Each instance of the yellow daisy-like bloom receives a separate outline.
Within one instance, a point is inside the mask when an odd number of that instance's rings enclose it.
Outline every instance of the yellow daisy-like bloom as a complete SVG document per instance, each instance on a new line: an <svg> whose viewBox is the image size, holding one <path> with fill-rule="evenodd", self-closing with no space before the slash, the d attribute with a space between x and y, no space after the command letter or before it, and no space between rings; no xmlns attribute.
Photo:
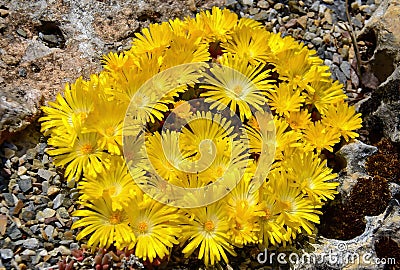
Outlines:
<svg viewBox="0 0 400 270"><path fill-rule="evenodd" d="M318 150L316 151L321 151L322 149L326 149L331 152L333 151L332 145L333 146L340 141L340 134L337 129L329 127L325 125L321 121L317 121L307 127L304 131L304 141L310 144Z"/></svg>
<svg viewBox="0 0 400 270"><path fill-rule="evenodd" d="M329 199L334 200L334 194L338 194L336 188L340 183L331 181L337 177L337 174L333 173L331 169L326 166L327 160L322 161L318 156L311 152L299 154L298 152L293 155L288 156L283 167L288 169L288 178L292 181L291 186L297 187L306 195L317 202L322 200L325 201Z"/></svg>
<svg viewBox="0 0 400 270"><path fill-rule="evenodd" d="M202 149L204 154L211 153L210 151L211 143L207 143L207 140L211 140L213 145L220 146L215 150L224 151L224 146L228 145L222 140L228 138L233 141L237 135L234 131L234 127L230 121L218 114L213 114L210 112L197 112L192 118L193 120L189 119L187 126L183 127L179 142L180 146L180 149L184 150L188 155L201 155Z"/></svg>
<svg viewBox="0 0 400 270"><path fill-rule="evenodd" d="M255 111L262 111L262 106L266 104L265 92L272 88L271 80L268 80L269 75L269 71L263 71L264 65L252 65L243 60L228 53L221 58L221 66L214 65L211 69L211 75L205 73L205 83L202 87L208 90L200 95L205 98L206 102L211 102L210 109L216 108L220 110L226 105L234 112L238 111L241 120L248 119L252 116L252 109Z"/></svg>
<svg viewBox="0 0 400 270"><path fill-rule="evenodd" d="M101 112L99 109L95 110L88 116L87 123L87 128L82 132L98 132L102 136L99 140L99 147L107 150L111 154L121 155L122 145L122 135L123 131L124 119L126 111L126 107L121 104L116 104L109 102L105 102L103 101L96 104L96 108L101 108Z"/></svg>
<svg viewBox="0 0 400 270"><path fill-rule="evenodd" d="M264 29L254 28L247 26L242 26L235 31L231 38L226 43L222 43L221 47L225 49L222 51L231 53L236 56L242 61L247 62L247 61L254 65L264 62L268 59L271 52L269 47L265 46L265 42L269 37L270 33L265 31Z"/></svg>
<svg viewBox="0 0 400 270"><path fill-rule="evenodd" d="M341 102L334 106L330 106L326 112L322 119L322 123L329 127L333 129L337 129L346 141L349 141L350 139L358 137L360 135L353 131L362 127L362 123L361 114L359 113L356 114L355 108L343 102Z"/></svg>
<svg viewBox="0 0 400 270"><path fill-rule="evenodd" d="M126 243L135 243L136 239L135 235L129 226L129 221L127 213L125 210L112 210L110 199L102 199L95 200L91 203L87 203L83 204L89 209L77 210L73 213L73 216L82 217L72 225L71 229L75 229L81 227L85 227L77 234L77 241L91 234L91 235L86 245L93 247L98 247L107 248L114 244L119 249L123 249L126 245Z"/></svg>
<svg viewBox="0 0 400 270"><path fill-rule="evenodd" d="M227 252L235 256L236 254L233 247L230 243L229 237L227 233L229 229L229 222L224 210L223 204L219 201L205 207L196 208L188 210L187 224L183 228L182 234L183 236L181 242L188 242L182 251L185 255L185 257L189 257L196 249L199 249L198 254L198 259L203 259L206 266L213 265L222 259L227 263L228 259L226 253Z"/></svg>
<svg viewBox="0 0 400 270"><path fill-rule="evenodd" d="M42 122L41 131L47 134L50 132L60 135L64 135L66 133L70 133L71 142L77 134L81 132L81 129L84 124L89 113L93 111L96 97L93 91L88 91L87 86L87 82L80 77L72 84L66 84L63 96L58 94L55 102L49 102L47 107L42 108L46 116L41 117L38 121Z"/></svg>
<svg viewBox="0 0 400 270"><path fill-rule="evenodd" d="M160 24L150 24L149 28L144 28L141 33L135 33L136 39L134 39L130 52L134 54L138 54L151 53L155 52L164 51L170 43L174 35L169 24L170 23L165 22Z"/></svg>
<svg viewBox="0 0 400 270"><path fill-rule="evenodd" d="M313 223L319 223L319 215L323 213L316 209L321 207L321 205L316 205L311 199L304 196L302 192L298 189L290 186L287 180L287 175L283 172L280 173L272 174L268 183L267 193L274 198L278 213L276 220L277 223L286 225L290 230L295 232L302 228L309 234L312 234L314 227Z"/></svg>
<svg viewBox="0 0 400 270"><path fill-rule="evenodd" d="M156 172L160 176L167 181L170 181L176 178L180 171L185 167L186 160L187 155L182 152L183 149L179 147L179 143L180 133L175 131L171 131L167 130L161 134L157 132L151 136L147 136L146 141L146 149L147 155L152 167Z"/></svg>
<svg viewBox="0 0 400 270"><path fill-rule="evenodd" d="M145 195L138 193L134 198L133 196L130 206L126 210L128 213L130 225L136 237L136 242L128 243L129 249L135 247L135 255L145 260L148 259L151 263L156 257L163 258L170 254L170 249L175 245L179 243L177 239L180 235L181 229L179 225L181 217L179 215L176 208L175 208L159 203ZM133 210L131 206L136 206Z"/></svg>
<svg viewBox="0 0 400 270"><path fill-rule="evenodd" d="M278 87L271 91L266 94L270 101L269 104L273 110L275 110L278 115L285 115L287 118L291 112L296 112L300 111L300 107L302 106L305 99L300 93L301 92L291 84L284 83L280 83Z"/></svg>
<svg viewBox="0 0 400 270"><path fill-rule="evenodd" d="M165 54L163 61L163 65L164 65L163 69L165 69L187 63L204 62L210 60L210 53L208 52L208 48L207 44L201 44L201 39L197 37L188 38L180 37L175 37L172 41L170 48Z"/></svg>
<svg viewBox="0 0 400 270"><path fill-rule="evenodd" d="M209 11L203 11L199 13L196 17L196 21L201 24L203 21L205 29L202 31L205 31L205 39L211 42L216 41L225 41L230 38L232 31L238 22L238 18L237 14L233 13L226 9L222 10L216 7L213 7L211 12Z"/></svg>
<svg viewBox="0 0 400 270"><path fill-rule="evenodd" d="M232 241L235 245L240 247L247 244L258 242L258 232L260 229L257 222L260 216L264 214L259 203L259 192L252 186L254 185L251 179L253 177L253 173L247 172L237 186L228 195L226 199L228 203L228 210L231 228L228 234L231 236Z"/></svg>
<svg viewBox="0 0 400 270"><path fill-rule="evenodd" d="M104 56L102 60L103 65L105 70L106 70L112 73L117 73L122 70L127 63L129 59L129 58L126 54L122 53L118 53L110 52L110 53Z"/></svg>
<svg viewBox="0 0 400 270"><path fill-rule="evenodd" d="M267 248L271 245L276 246L279 244L284 243L288 241L286 229L279 223L277 223L277 218L280 213L280 210L275 202L275 200L266 190L269 184L265 183L259 190L260 204L261 211L264 213L259 217L258 222L260 226L259 239L259 246L262 248Z"/></svg>
<svg viewBox="0 0 400 270"><path fill-rule="evenodd" d="M107 164L107 158L108 156L99 145L99 137L98 133L83 133L78 136L71 146L69 134L65 134L64 137L53 137L49 139L48 143L57 149L48 150L49 155L54 156L54 163L58 166L66 166L65 171L65 175L69 181L73 178L78 181L83 171L89 175L94 176L101 172Z"/></svg>
<svg viewBox="0 0 400 270"><path fill-rule="evenodd" d="M301 109L300 111L296 112L291 112L286 118L286 120L290 127L295 130L301 129L305 129L307 126L311 124L311 115L308 111L307 109Z"/></svg>
<svg viewBox="0 0 400 270"><path fill-rule="evenodd" d="M130 197L135 196L136 192L138 189L132 177L137 178L142 178L145 172L139 169L129 172L127 167L125 165L125 161L119 157L112 157L110 163L110 167L104 170L95 177L91 176L86 176L78 185L81 194L80 199L82 201L90 201L101 198L111 198L112 211L120 210L129 203Z"/></svg>
<svg viewBox="0 0 400 270"><path fill-rule="evenodd" d="M331 107L332 105L342 101L347 98L343 91L343 85L338 82L339 81L332 82L332 80L326 81L318 80L314 80L310 85L311 91L307 91L305 103L315 106L320 114L326 114L327 109Z"/></svg>

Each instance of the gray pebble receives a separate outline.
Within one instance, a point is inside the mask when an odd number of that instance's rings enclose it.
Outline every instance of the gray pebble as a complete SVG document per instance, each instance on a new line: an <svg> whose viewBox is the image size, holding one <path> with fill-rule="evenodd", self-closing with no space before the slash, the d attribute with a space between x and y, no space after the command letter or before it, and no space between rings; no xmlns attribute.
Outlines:
<svg viewBox="0 0 400 270"><path fill-rule="evenodd" d="M320 1L316 1L311 5L310 10L317 12L319 11Z"/></svg>
<svg viewBox="0 0 400 270"><path fill-rule="evenodd" d="M34 219L35 217L35 212L28 210L22 209L21 217L25 222L26 220L26 222Z"/></svg>
<svg viewBox="0 0 400 270"><path fill-rule="evenodd" d="M70 216L68 212L65 207L59 207L61 208L57 209L57 212L60 217L64 219L66 219L70 218Z"/></svg>
<svg viewBox="0 0 400 270"><path fill-rule="evenodd" d="M30 189L32 188L32 182L30 178L28 179L22 179L17 181L20 189L22 192L26 192Z"/></svg>
<svg viewBox="0 0 400 270"><path fill-rule="evenodd" d="M7 260L7 259L11 259L14 255L13 251L10 249L0 249L1 258Z"/></svg>
<svg viewBox="0 0 400 270"><path fill-rule="evenodd" d="M314 45L319 46L321 45L323 41L321 37L317 37L313 39L311 40L313 41L311 41Z"/></svg>
<svg viewBox="0 0 400 270"><path fill-rule="evenodd" d="M4 193L2 194L8 206L15 206L18 201L18 199L14 194L10 193Z"/></svg>
<svg viewBox="0 0 400 270"><path fill-rule="evenodd" d="M28 249L37 249L39 247L39 243L38 239L34 238L29 238L25 240L24 239L23 246L24 247Z"/></svg>
<svg viewBox="0 0 400 270"><path fill-rule="evenodd" d="M340 66L341 71L343 72L347 79L350 79L350 63L346 61L343 61Z"/></svg>
<svg viewBox="0 0 400 270"><path fill-rule="evenodd" d="M338 80L343 84L345 84L347 80L346 81L346 77L343 73L339 68L338 66L334 65L333 64L331 68L332 74L334 79Z"/></svg>
<svg viewBox="0 0 400 270"><path fill-rule="evenodd" d="M20 239L18 238L22 237L22 234L20 230L19 230L15 224L13 224L7 229L7 233L9 237L13 240Z"/></svg>
<svg viewBox="0 0 400 270"><path fill-rule="evenodd" d="M43 169L39 169L37 174L42 178L48 181L54 176L55 176L56 173L54 172L52 172L48 170Z"/></svg>
<svg viewBox="0 0 400 270"><path fill-rule="evenodd" d="M265 20L270 17L269 16L269 15L267 11L262 10L260 13L254 15L253 19L258 21Z"/></svg>
<svg viewBox="0 0 400 270"><path fill-rule="evenodd" d="M310 32L306 32L304 35L303 39L304 37L304 39L309 41L316 38L317 35L314 33Z"/></svg>
<svg viewBox="0 0 400 270"><path fill-rule="evenodd" d="M54 205L53 204L53 209L58 209L62 204L64 200L65 196L64 194L58 194L53 201Z"/></svg>
<svg viewBox="0 0 400 270"><path fill-rule="evenodd" d="M48 237L50 239L48 240L53 240L53 238L54 226L50 225L48 225L44 230L44 231Z"/></svg>

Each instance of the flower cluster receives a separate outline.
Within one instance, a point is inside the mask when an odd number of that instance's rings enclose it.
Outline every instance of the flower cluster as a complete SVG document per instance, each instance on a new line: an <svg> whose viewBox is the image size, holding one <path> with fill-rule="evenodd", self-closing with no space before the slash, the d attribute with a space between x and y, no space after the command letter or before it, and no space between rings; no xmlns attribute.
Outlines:
<svg viewBox="0 0 400 270"><path fill-rule="evenodd" d="M80 78L66 87L63 93L43 108L42 129L49 137L50 153L56 165L64 168L66 180L76 180L81 208L73 214L79 218L71 228L82 228L77 236L78 240L87 237L88 246L105 248L132 249L139 258L150 261L169 256L173 247L180 245L186 257L194 254L208 266L223 260L228 263L228 254L235 255L235 249L252 244L264 247L289 244L300 233L312 234L321 213L320 209L325 202L334 198L338 183L334 181L337 175L328 167L322 151L333 151L333 147L341 141L347 141L358 136L354 131L361 127L361 117L345 101L342 85L332 80L328 69L312 50L290 37L285 37L266 31L260 23L214 7L211 11L200 12L195 18L178 19L152 25L136 34L130 50L106 55L103 59L104 70L86 80ZM174 193L175 202L165 195Z"/></svg>

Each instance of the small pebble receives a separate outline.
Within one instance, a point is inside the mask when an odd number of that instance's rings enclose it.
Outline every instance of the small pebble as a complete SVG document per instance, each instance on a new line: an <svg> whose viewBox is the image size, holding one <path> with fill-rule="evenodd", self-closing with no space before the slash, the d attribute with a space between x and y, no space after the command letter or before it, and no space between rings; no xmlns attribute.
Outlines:
<svg viewBox="0 0 400 270"><path fill-rule="evenodd" d="M28 249L35 249L39 247L39 243L38 239L34 238L29 238L25 240L24 239L23 246L24 247Z"/></svg>

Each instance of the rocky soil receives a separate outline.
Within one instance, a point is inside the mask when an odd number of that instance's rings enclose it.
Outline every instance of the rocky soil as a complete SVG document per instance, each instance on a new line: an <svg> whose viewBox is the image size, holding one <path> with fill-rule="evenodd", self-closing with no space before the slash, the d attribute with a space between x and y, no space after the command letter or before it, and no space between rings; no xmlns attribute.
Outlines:
<svg viewBox="0 0 400 270"><path fill-rule="evenodd" d="M0 269L57 269L60 261L62 266L74 265L75 269L92 269L98 261L127 268L138 269L145 266L129 253L101 252L96 256L84 251L84 244L75 240L76 232L69 229L73 221L70 214L76 209L74 183L66 183L46 152L46 139L39 131L37 119L40 115L40 106L53 99L66 82L71 82L80 76L86 77L101 69L100 60L103 54L128 48L134 33L150 24L178 17L192 16L201 9L207 9L215 5L231 9L243 17L249 17L264 23L268 30L292 36L304 42L320 56L331 69L333 77L343 83L350 102L354 103L363 115L364 126L360 131L360 140L344 147L333 157L335 169L340 172L340 196L326 207L318 233L311 245L294 247L299 253L302 249L315 254L345 246L347 251L359 254L371 253L371 258L396 258L396 264L362 264L350 263L322 264L314 263L298 265L294 269L399 269L400 265L400 68L400 0L362 0L350 1L347 9L345 1L322 0L318 1L305 0L301 1L244 0L178 1L131 0L99 1L46 0L24 1L0 0L0 255ZM249 248L231 260L226 269L278 269L272 265L259 265L256 260L258 249ZM192 269L202 267L196 260L182 260L178 253L172 256L170 265L175 269ZM160 262L162 268L166 262Z"/></svg>

